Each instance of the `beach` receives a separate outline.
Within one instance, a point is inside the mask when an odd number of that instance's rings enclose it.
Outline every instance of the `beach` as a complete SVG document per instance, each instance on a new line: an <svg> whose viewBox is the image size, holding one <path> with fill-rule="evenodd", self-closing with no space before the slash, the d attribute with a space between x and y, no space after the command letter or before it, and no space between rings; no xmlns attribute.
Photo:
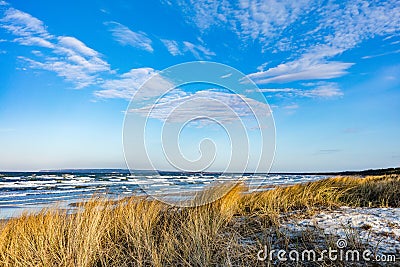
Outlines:
<svg viewBox="0 0 400 267"><path fill-rule="evenodd" d="M71 213L61 209L47 209L33 215L26 214L2 222L0 234L0 263L5 266L210 266L263 266L267 265L290 266L375 266L397 266L399 261L400 215L400 175L387 175L363 177L353 176L328 178L316 181L276 187L267 190L250 193L244 184L232 184L228 193L216 201L197 207L175 207L144 196L128 197L116 202L99 197L78 203L78 211ZM327 255L318 260L322 252L329 249L343 253L335 258ZM345 258L347 251L359 253L359 260ZM368 251L372 252L367 258L363 258Z"/></svg>

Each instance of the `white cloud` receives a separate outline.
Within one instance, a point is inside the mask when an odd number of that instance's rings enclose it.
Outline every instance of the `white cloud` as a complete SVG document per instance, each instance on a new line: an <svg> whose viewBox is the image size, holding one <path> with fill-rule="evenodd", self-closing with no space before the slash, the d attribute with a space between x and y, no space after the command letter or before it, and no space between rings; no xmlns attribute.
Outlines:
<svg viewBox="0 0 400 267"><path fill-rule="evenodd" d="M18 10L13 8L9 8L4 12L4 16L0 20L0 27L5 29L16 37L13 41L19 43L23 45L34 46L40 46L50 48L54 46L47 40L53 38L47 31L42 21L41 21L27 13Z"/></svg>
<svg viewBox="0 0 400 267"><path fill-rule="evenodd" d="M98 83L98 75L102 72L110 72L110 67L108 63L102 59L100 54L96 51L90 48L81 41L73 37L65 36L56 36L49 33L42 21L34 17L29 14L13 8L8 8L4 13L4 17L0 19L1 27L5 29L14 36L13 41L26 46L40 47L47 48L43 51L35 50L34 54L37 58L33 59L23 56L18 57L27 63L30 67L55 72L57 75L74 84L76 88L81 88Z"/></svg>
<svg viewBox="0 0 400 267"><path fill-rule="evenodd" d="M257 67L257 70L260 72L264 71L266 67L269 63L270 62L266 62Z"/></svg>
<svg viewBox="0 0 400 267"><path fill-rule="evenodd" d="M270 1L266 2L261 0L251 0L247 1L240 1L239 8L233 11L233 21L230 22L235 26L237 35L243 38L259 39L261 43L268 44L283 33L288 27L292 26L293 23L298 22L300 15L305 14L312 8L313 1L304 0L296 1L285 0L283 1Z"/></svg>
<svg viewBox="0 0 400 267"><path fill-rule="evenodd" d="M293 92L298 90L299 89L289 88L263 88L258 90L261 92L266 93L274 93L289 92Z"/></svg>
<svg viewBox="0 0 400 267"><path fill-rule="evenodd" d="M190 51L193 55L196 58L200 60L205 59L203 58L208 59L212 56L215 56L215 53L209 50L203 46L201 45L196 45L190 42L186 41L184 41L183 44L186 50Z"/></svg>
<svg viewBox="0 0 400 267"><path fill-rule="evenodd" d="M36 61L32 59L20 56L19 59L23 60L29 64L29 67L34 68L41 69L54 72L59 76L63 78L67 81L73 83L78 90L85 87L96 83L96 77L86 72L82 66L76 64L72 64L67 61L60 60L54 59L49 59L44 62Z"/></svg>
<svg viewBox="0 0 400 267"><path fill-rule="evenodd" d="M224 78L229 78L231 75L232 77L232 73L228 73L228 74L223 75L219 78L226 79Z"/></svg>
<svg viewBox="0 0 400 267"><path fill-rule="evenodd" d="M101 8L99 11L105 14L110 14L110 13L107 9Z"/></svg>
<svg viewBox="0 0 400 267"><path fill-rule="evenodd" d="M215 56L215 53L211 51L207 48L200 44L194 44L188 41L179 42L174 40L171 40L161 39L161 41L165 46L171 55L175 56L179 55L183 55L188 52L192 54L195 58L200 60L205 59L209 59L213 56Z"/></svg>
<svg viewBox="0 0 400 267"><path fill-rule="evenodd" d="M97 84L98 75L102 72L109 72L110 70L109 64L97 56L89 56L82 54L82 51L78 49L65 47L60 44L53 49L50 55L45 55L35 52L35 55L40 58L36 60L26 57L20 56L19 58L28 63L31 68L43 69L54 72L59 76L74 84L77 89L79 89L90 85ZM81 49L91 49L82 44Z"/></svg>
<svg viewBox="0 0 400 267"><path fill-rule="evenodd" d="M352 64L331 59L346 51L358 47L363 41L380 36L400 36L400 6L397 0L377 1L356 0L347 2L333 1L321 5L318 1L310 0L295 1L287 0L280 1L246 0L241 0L235 3L225 0L220 1L194 0L176 0L186 15L187 21L196 25L201 33L212 27L220 27L235 33L244 44L251 43L255 41L259 43L263 52L268 50L273 52L289 51L291 60L265 70L265 64L261 65L253 76L265 83L274 82L287 82L300 80L321 79L331 79L344 75Z"/></svg>
<svg viewBox="0 0 400 267"><path fill-rule="evenodd" d="M198 117L214 119L222 123L231 123L239 119L243 119L251 117L255 114L258 116L265 116L270 114L270 110L268 105L244 96L230 93L217 91L212 89L199 91L192 93L188 93L175 89L161 99L158 103L140 108L130 109L129 112L139 114L164 121L183 123Z"/></svg>
<svg viewBox="0 0 400 267"><path fill-rule="evenodd" d="M343 96L343 92L340 89L336 83L328 82L330 83L322 82L318 82L320 83L315 83L303 84L308 87L313 87L313 89L309 89L287 88L264 88L260 89L261 92L269 94L273 94L279 97L299 97L322 98L330 98Z"/></svg>
<svg viewBox="0 0 400 267"><path fill-rule="evenodd" d="M40 35L45 38L49 37L49 35L43 23L43 22L27 13L18 10L13 8L9 8L4 12L4 16L1 20L2 24L2 27L10 31L15 35L24 36Z"/></svg>
<svg viewBox="0 0 400 267"><path fill-rule="evenodd" d="M362 59L369 59L382 56L386 56L387 55L400 53L400 49L392 51L390 51L383 53L373 55L363 56Z"/></svg>
<svg viewBox="0 0 400 267"><path fill-rule="evenodd" d="M136 69L133 69L128 72L123 74L116 78L105 81L101 86L105 90L99 90L94 93L96 97L103 98L121 98L129 100L135 95L142 98L157 96L161 94L168 89L173 87L173 84L163 77L162 77L156 73L158 72L151 68L140 68ZM140 95L136 95L139 89L140 88ZM142 85L146 82L145 86Z"/></svg>
<svg viewBox="0 0 400 267"><path fill-rule="evenodd" d="M35 59L24 56L17 57L27 64L30 68L41 69L53 72L67 81L75 85L76 88L83 88L92 85L100 86L104 90L99 90L95 92L96 96L102 98L117 98L130 99L136 92L139 87L149 78L157 73L154 69L148 68L132 69L131 71L115 77L110 76L105 79L99 75L106 74L110 75L113 74L109 64L103 59L101 54L88 46L83 42L74 37L68 36L56 36L49 33L46 28L43 22L27 13L12 8L8 8L4 13L4 17L0 19L1 26L14 36L14 41L20 44L34 47L33 54ZM128 44L133 45L134 39L132 36L139 37L137 45L146 50L152 50L148 40L139 34L137 36L128 29L127 31L123 25L110 22L114 28L115 35L127 33L126 40ZM160 88L171 85L166 80L156 75L142 92L143 97L151 96L159 93ZM39 50L37 46L47 48L44 50Z"/></svg>
<svg viewBox="0 0 400 267"><path fill-rule="evenodd" d="M58 37L58 44L63 48L71 49L71 51L75 51L72 53L76 52L85 56L93 57L98 56L98 52L86 46L84 43L77 39L73 37L65 36L60 36L62 37Z"/></svg>
<svg viewBox="0 0 400 267"><path fill-rule="evenodd" d="M299 105L295 104L290 104L292 105L287 105L283 107L283 109L290 110L295 110L299 108Z"/></svg>
<svg viewBox="0 0 400 267"><path fill-rule="evenodd" d="M260 84L275 83L282 83L303 80L332 79L333 78L339 77L347 73L347 69L351 67L354 63L348 63L333 61L329 62L320 60L321 61L313 61L308 58L304 57L298 60L286 63L281 64L275 67L271 68L266 71L263 71L250 74L247 76L251 79L256 83Z"/></svg>
<svg viewBox="0 0 400 267"><path fill-rule="evenodd" d="M293 1L289 0L276 1L252 0L241 0L235 3L227 0L216 1L198 0L176 0L177 4L182 7L186 20L196 25L202 32L209 28L217 26L225 28L234 32L242 39L248 39L257 40L263 45L273 44L275 48L282 45L281 50L285 50L304 46L311 47L324 44L334 48L349 49L354 47L363 40L379 35L398 33L400 26L400 19L398 15L400 11L400 7L397 0L377 1L358 0L347 2L334 1L321 5L318 1L310 0ZM294 30L305 35L301 38L292 39ZM302 27L305 23L309 27Z"/></svg>
<svg viewBox="0 0 400 267"><path fill-rule="evenodd" d="M171 55L175 56L179 55L183 55L184 54L182 50L181 52L180 46L177 41L171 40L161 39L161 41L165 46Z"/></svg>
<svg viewBox="0 0 400 267"><path fill-rule="evenodd" d="M54 44L45 39L40 37L31 36L29 37L14 38L14 42L17 42L23 45L30 46L38 46L48 48L54 48Z"/></svg>
<svg viewBox="0 0 400 267"><path fill-rule="evenodd" d="M218 1L210 1L204 0L200 1L192 0L187 1L177 0L178 3L186 14L186 19L190 22L194 23L201 31L208 29L214 26L227 27L238 35L241 39L259 39L266 43L278 36L287 28L292 24L298 20L301 14L306 14L312 6L312 1L307 0L293 1L289 0L279 1L245 0L239 1L235 3L226 0Z"/></svg>
<svg viewBox="0 0 400 267"><path fill-rule="evenodd" d="M348 2L341 8L337 8L337 5L328 5L326 9L322 11L322 19L318 22L323 25L324 28L333 29L332 34L326 36L326 43L333 47L335 47L347 50L353 48L361 42L366 39L372 38L376 36L384 36L389 34L398 33L400 29L400 18L398 15L400 12L400 6L397 1L389 1L379 2L360 0Z"/></svg>
<svg viewBox="0 0 400 267"><path fill-rule="evenodd" d="M284 63L282 63L275 67L272 67L264 71L255 72L248 75L249 78L253 79L255 83L261 84L274 83L282 83L306 80L325 80L340 77L348 73L347 71L354 63L335 61L330 61L326 60L343 52L343 49L335 48L324 45L320 45L310 48L308 52L302 55L299 59ZM263 63L258 69L261 69Z"/></svg>
<svg viewBox="0 0 400 267"><path fill-rule="evenodd" d="M140 49L150 52L153 52L154 50L152 46L152 41L147 36L144 32L135 32L131 30L126 26L119 23L118 22L110 21L111 22L106 22L105 25L109 27L109 29L111 32L116 41L122 45L126 46L127 45Z"/></svg>
<svg viewBox="0 0 400 267"><path fill-rule="evenodd" d="M100 90L95 92L95 96L102 98L116 98L131 99L141 85L153 75L156 73L152 68L141 68L137 69L133 69L128 72L123 74L116 78L105 81L101 86L105 90Z"/></svg>
<svg viewBox="0 0 400 267"><path fill-rule="evenodd" d="M311 90L306 90L302 92L302 95L308 97L314 97L325 98L338 97L343 95L343 92L334 84L327 84L325 85L321 85Z"/></svg>

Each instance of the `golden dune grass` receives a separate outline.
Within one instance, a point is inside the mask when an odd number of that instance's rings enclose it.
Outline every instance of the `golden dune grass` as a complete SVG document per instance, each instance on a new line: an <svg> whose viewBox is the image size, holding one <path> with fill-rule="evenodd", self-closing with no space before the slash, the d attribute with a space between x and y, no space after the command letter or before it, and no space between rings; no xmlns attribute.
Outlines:
<svg viewBox="0 0 400 267"><path fill-rule="evenodd" d="M400 207L400 176L396 175L391 175L387 176L370 176L365 178L355 177L335 177L318 181L284 187L278 187L272 190L256 193L243 197L242 204L242 209L251 214L255 213L265 215L272 218L278 215L282 212L301 209L306 210L311 210L322 207L332 208L345 205L350 206L387 207Z"/></svg>
<svg viewBox="0 0 400 267"><path fill-rule="evenodd" d="M35 215L26 214L18 218L11 219L0 226L0 266L227 266L254 266L258 264L256 254L278 224L282 214L290 211L301 210L314 212L320 207L331 208L343 205L354 206L384 206L399 207L400 185L400 177L395 175L362 178L350 177L339 177L298 185L277 188L264 192L245 194L246 189L241 183L231 187L229 192L222 198L209 204L192 208L173 207L157 201L141 197L133 197L117 202L99 198L80 204L79 211L73 214L57 209L45 210ZM219 188L213 188L212 195Z"/></svg>

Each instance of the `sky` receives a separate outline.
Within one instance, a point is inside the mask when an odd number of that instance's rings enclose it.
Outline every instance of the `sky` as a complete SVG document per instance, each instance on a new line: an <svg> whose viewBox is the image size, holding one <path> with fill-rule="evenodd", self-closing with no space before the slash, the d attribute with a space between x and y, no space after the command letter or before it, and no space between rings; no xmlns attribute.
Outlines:
<svg viewBox="0 0 400 267"><path fill-rule="evenodd" d="M37 1L15 0L0 3L0 170L30 170L76 168L126 168L123 140L124 118L130 102L146 80L173 65L194 61L208 61L221 63L236 69L257 85L271 108L275 126L276 149L271 171L286 172L359 170L400 166L400 1L316 1L308 0L268 1L252 0L230 1L179 0L147 1L116 0L112 1ZM229 93L210 85L196 88L181 88L168 96L168 103L180 103L188 96L200 96L240 106ZM182 134L182 149L189 157L197 157L193 147L210 133L212 125L195 125ZM228 156L227 142L222 140L223 155L212 170L221 169ZM162 101L151 120L156 124L164 121ZM211 134L215 138L222 138L227 134L220 128ZM204 110L208 107L197 103L191 109ZM149 149L157 152L157 144L150 142ZM218 107L211 106L212 111L220 111Z"/></svg>

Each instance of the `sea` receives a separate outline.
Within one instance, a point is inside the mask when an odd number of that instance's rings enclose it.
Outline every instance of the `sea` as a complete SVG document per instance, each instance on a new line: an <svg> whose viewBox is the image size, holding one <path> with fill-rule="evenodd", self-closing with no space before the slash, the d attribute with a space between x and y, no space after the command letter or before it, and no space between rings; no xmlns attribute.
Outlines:
<svg viewBox="0 0 400 267"><path fill-rule="evenodd" d="M230 182L241 181L245 184L253 186L253 190L266 190L277 185L287 185L319 180L330 176L324 175L292 174L232 174L208 173L150 172L140 171L131 173L125 170L94 170L81 171L21 172L0 172L0 219L6 219L18 216L24 213L34 213L50 207L56 207L62 209L73 210L76 203L97 196L102 196L113 199L119 199L131 196L144 196L148 194L167 194L172 198L179 198L183 192L199 192L214 182Z"/></svg>

